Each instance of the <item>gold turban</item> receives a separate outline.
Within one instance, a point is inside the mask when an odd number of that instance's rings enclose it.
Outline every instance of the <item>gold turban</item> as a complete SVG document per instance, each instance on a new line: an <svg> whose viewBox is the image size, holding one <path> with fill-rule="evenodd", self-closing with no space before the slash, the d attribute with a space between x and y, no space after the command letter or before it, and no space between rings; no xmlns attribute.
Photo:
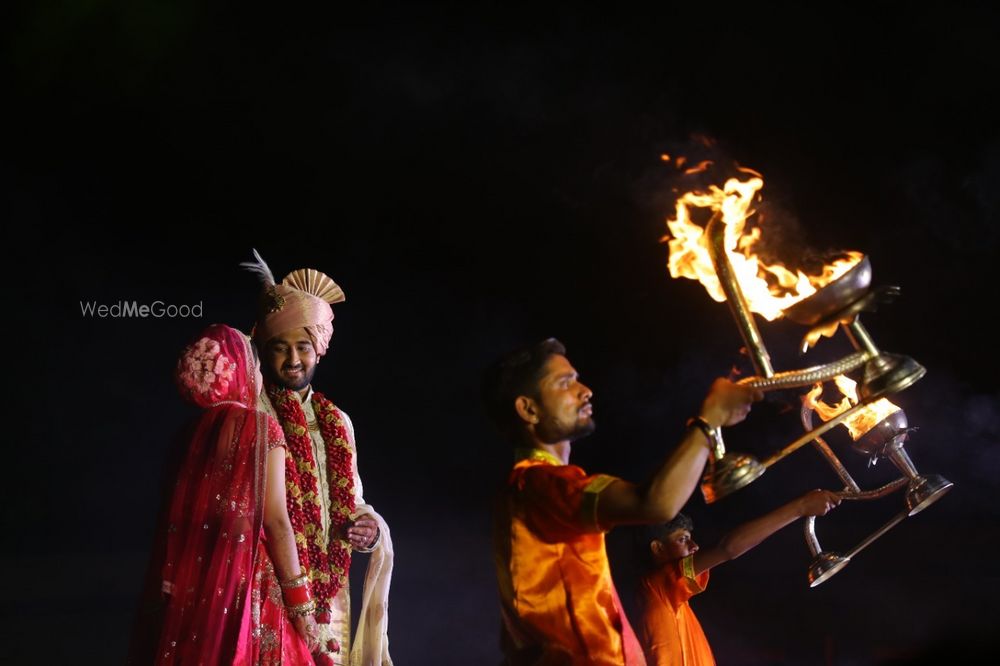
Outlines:
<svg viewBox="0 0 1000 666"><path fill-rule="evenodd" d="M244 263L249 269L261 275L265 285L260 312L254 331L254 338L263 344L275 336L299 328L305 328L319 356L326 354L333 331L332 321L334 317L331 304L344 301L345 297L342 289L328 276L314 269L299 269L287 275L280 284L275 284L270 271L258 253L253 250L258 263Z"/></svg>

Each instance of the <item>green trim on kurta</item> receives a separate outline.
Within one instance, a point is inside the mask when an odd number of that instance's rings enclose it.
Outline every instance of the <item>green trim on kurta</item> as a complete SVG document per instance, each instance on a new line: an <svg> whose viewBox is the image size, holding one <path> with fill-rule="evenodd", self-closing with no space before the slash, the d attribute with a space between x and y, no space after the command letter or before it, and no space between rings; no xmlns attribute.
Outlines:
<svg viewBox="0 0 1000 666"><path fill-rule="evenodd" d="M618 480L616 477L601 474L594 476L584 489L584 495L581 508L583 518L586 524L598 531L604 532L609 531L599 524L597 513L598 500L601 492L609 485Z"/></svg>
<svg viewBox="0 0 1000 666"><path fill-rule="evenodd" d="M681 560L681 570L684 577L689 579L694 580L696 576L693 559L694 555L689 555Z"/></svg>
<svg viewBox="0 0 1000 666"><path fill-rule="evenodd" d="M565 465L561 460L554 455L543 449L537 448L519 448L514 450L514 455L515 463L525 460L533 460L559 466Z"/></svg>
<svg viewBox="0 0 1000 666"><path fill-rule="evenodd" d="M604 532L608 531L599 524L597 517L597 506L599 495L608 485L618 480L616 477L600 474L592 477L585 487L581 505L581 513L582 523L595 531ZM541 448L519 448L514 450L515 464L528 460L559 466L567 466L553 454Z"/></svg>

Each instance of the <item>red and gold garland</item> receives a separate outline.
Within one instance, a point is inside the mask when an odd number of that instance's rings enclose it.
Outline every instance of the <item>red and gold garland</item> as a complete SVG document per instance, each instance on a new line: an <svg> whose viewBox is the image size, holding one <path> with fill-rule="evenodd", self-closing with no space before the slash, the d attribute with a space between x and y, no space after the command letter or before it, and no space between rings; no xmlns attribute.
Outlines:
<svg viewBox="0 0 1000 666"><path fill-rule="evenodd" d="M345 423L338 409L321 394L313 392L312 402L326 450L326 461L329 492L330 534L323 540L322 503L318 486L318 472L303 408L290 389L268 384L267 393L282 425L291 459L286 466L286 488L289 516L293 528L301 566L310 576L312 594L317 603L316 620L320 623L329 623L332 618L332 602L341 587L346 584L352 551L346 537L346 530L353 518L355 506L351 451Z"/></svg>

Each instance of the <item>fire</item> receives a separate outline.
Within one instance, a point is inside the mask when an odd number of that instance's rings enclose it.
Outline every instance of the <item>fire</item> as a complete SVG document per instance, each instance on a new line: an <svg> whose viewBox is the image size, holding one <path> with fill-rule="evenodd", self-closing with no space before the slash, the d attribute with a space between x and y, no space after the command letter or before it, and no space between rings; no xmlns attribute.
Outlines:
<svg viewBox="0 0 1000 666"><path fill-rule="evenodd" d="M833 379L844 398L835 405L828 405L819 398L823 390L823 385L819 383L804 397L805 404L818 413L821 419L827 421L857 404L858 400L855 382L843 375L839 375ZM863 408L842 423L849 431L852 439L857 440L884 419L901 408L884 397Z"/></svg>
<svg viewBox="0 0 1000 666"><path fill-rule="evenodd" d="M685 175L691 175L704 172L708 170L714 163L709 160L703 160L703 161L694 166L687 169L684 172ZM679 167L683 165L679 165Z"/></svg>
<svg viewBox="0 0 1000 666"><path fill-rule="evenodd" d="M756 211L751 207L763 183L763 176L749 169L741 168L747 179L729 178L722 187L712 184L707 192L691 191L682 195L675 203L675 217L667 220L669 253L668 266L671 276L699 280L714 300L722 302L725 296L710 258L709 243L704 227L691 220L696 209L706 209L710 215L720 215L725 225L725 248L738 282L750 309L770 321L779 317L784 309L816 292L819 288L840 277L864 257L860 252L849 252L847 257L825 266L819 275L807 275L801 271L791 271L781 264L765 264L754 253L753 247L761 238L760 226L746 231L747 221ZM703 172L712 165L706 161L686 170L685 174Z"/></svg>

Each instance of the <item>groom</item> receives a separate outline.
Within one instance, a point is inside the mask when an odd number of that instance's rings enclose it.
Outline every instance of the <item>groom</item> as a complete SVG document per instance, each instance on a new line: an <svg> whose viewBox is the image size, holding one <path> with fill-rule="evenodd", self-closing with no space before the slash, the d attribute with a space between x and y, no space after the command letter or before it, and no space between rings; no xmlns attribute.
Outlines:
<svg viewBox="0 0 1000 666"><path fill-rule="evenodd" d="M331 304L345 301L343 291L331 278L311 268L294 271L277 284L266 264L254 250L257 261L243 265L260 275L265 287L253 337L261 357L261 366L265 379L265 391L261 393L259 408L275 417L283 427L287 444L286 484L289 510L303 567L308 570L317 607L316 619L320 629L320 651L314 656L317 664L341 666L350 663L351 618L348 576L352 551L371 553L355 650L366 653L362 664L390 664L386 634L386 606L393 554L387 525L371 506L364 502L357 463L354 428L347 414L310 386L317 366L328 349L333 330Z"/></svg>

